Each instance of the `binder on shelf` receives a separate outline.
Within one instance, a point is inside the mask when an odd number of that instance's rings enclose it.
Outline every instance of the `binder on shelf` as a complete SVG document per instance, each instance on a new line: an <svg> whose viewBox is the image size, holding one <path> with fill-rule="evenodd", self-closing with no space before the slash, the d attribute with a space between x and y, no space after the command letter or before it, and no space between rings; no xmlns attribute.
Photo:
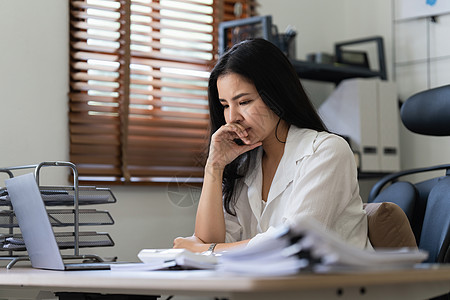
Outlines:
<svg viewBox="0 0 450 300"><path fill-rule="evenodd" d="M335 133L349 138L354 146L354 151L359 154L359 172L372 172L376 173L397 171L400 169L399 156L399 121L395 83L383 81L376 78L365 79L357 78L342 81L324 103L319 107L318 111L328 129Z"/></svg>
<svg viewBox="0 0 450 300"><path fill-rule="evenodd" d="M399 114L399 109L398 105L396 83L384 81L378 81L378 87L379 119L380 143L381 159L380 163L382 172L395 172L400 170L400 159L399 130L400 123Z"/></svg>

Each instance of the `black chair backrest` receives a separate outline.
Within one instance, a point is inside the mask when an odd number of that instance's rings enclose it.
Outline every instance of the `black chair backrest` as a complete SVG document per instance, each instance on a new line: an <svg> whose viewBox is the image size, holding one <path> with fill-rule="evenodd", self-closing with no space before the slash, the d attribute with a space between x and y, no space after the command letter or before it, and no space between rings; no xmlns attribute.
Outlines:
<svg viewBox="0 0 450 300"><path fill-rule="evenodd" d="M403 123L410 131L421 134L435 136L450 136L450 85L444 86L424 91L416 94L407 99L402 105L400 114Z"/></svg>
<svg viewBox="0 0 450 300"><path fill-rule="evenodd" d="M415 235L417 241L420 241L422 232L423 223L429 195L431 191L437 183L445 177L445 176L441 177L437 177L424 181L414 184L418 192L418 196L415 203L415 208L411 224L412 229Z"/></svg>
<svg viewBox="0 0 450 300"><path fill-rule="evenodd" d="M412 222L414 213L415 204L419 194L417 190L414 185L409 182L400 181L392 184L380 192L380 194L372 201L373 203L392 202L398 205L405 213L410 223Z"/></svg>
<svg viewBox="0 0 450 300"><path fill-rule="evenodd" d="M401 181L397 181L398 177L387 181L380 180L383 186L391 184L385 188L380 190L378 194L374 194L369 197L369 203L392 202L400 206L407 216L410 222L411 228L418 244L421 238L422 230L429 194L436 184L448 176L443 176L434 178L413 184L409 182ZM378 182L371 191L378 189ZM444 164L443 168L447 167L448 166ZM450 164L448 168L450 169Z"/></svg>
<svg viewBox="0 0 450 300"><path fill-rule="evenodd" d="M450 176L448 176L437 183L432 189L428 198L423 225L421 239L420 238L419 248L429 251L429 259L425 262L445 262L443 261L448 250L450 223ZM443 245L447 244L447 249L444 249Z"/></svg>
<svg viewBox="0 0 450 300"><path fill-rule="evenodd" d="M428 250L429 254L428 262L450 262L450 164L440 165L402 171L385 176L374 185L369 195L368 202L380 202L387 201L396 203L403 208L409 219L420 249ZM450 85L427 90L416 94L407 99L402 105L400 114L403 124L412 132L425 135L436 136L450 136ZM434 178L417 183L412 186L398 181L400 177L408 175L429 172L437 170L446 170L446 176ZM411 201L414 202L412 216L411 213Z"/></svg>

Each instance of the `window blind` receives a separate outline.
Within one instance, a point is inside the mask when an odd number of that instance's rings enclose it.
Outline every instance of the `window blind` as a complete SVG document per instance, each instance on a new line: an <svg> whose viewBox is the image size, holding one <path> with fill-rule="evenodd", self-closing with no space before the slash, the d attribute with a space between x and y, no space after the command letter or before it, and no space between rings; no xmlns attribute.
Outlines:
<svg viewBox="0 0 450 300"><path fill-rule="evenodd" d="M233 1L201 0L70 0L70 82L69 105L70 160L78 166L79 182L131 184L151 184L176 182L201 183L203 175L203 159L207 146L209 120L207 102L207 81L209 73L217 58L218 23L234 19L237 15L242 18L255 15L257 0Z"/></svg>

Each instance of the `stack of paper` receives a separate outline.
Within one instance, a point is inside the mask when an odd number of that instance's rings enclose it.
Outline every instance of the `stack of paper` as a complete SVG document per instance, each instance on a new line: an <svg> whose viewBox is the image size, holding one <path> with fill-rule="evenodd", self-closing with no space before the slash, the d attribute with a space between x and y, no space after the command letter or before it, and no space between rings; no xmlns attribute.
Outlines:
<svg viewBox="0 0 450 300"><path fill-rule="evenodd" d="M269 238L254 246L224 253L220 259L218 269L225 272L242 273L256 275L285 275L294 274L304 270L315 271L313 272L348 270L410 267L426 259L428 255L425 251L417 249L391 249L383 251L364 250L348 244L339 239L336 235L324 229L321 224L312 219L304 218L290 226L279 227Z"/></svg>
<svg viewBox="0 0 450 300"><path fill-rule="evenodd" d="M215 269L218 262L218 256L208 255L204 255L200 253L194 253L184 249L144 249L139 252L138 257L143 263L119 264L111 265L111 270L128 270L145 271L168 269L201 269L206 270L211 269Z"/></svg>
<svg viewBox="0 0 450 300"><path fill-rule="evenodd" d="M258 276L279 276L295 274L302 271L321 272L356 270L364 269L397 268L411 267L415 264L421 262L427 258L427 252L417 249L409 249L372 250L364 250L348 244L339 239L334 233L325 230L323 226L315 220L307 218L303 218L294 224L282 226L267 233L268 237L254 245L231 250L214 256L195 253L182 249L147 249L141 250L138 256L142 263L136 264L119 264L110 266L112 270L149 270L172 269L215 269L221 272Z"/></svg>
<svg viewBox="0 0 450 300"><path fill-rule="evenodd" d="M194 253L189 251L185 249L144 249L139 252L138 256L141 261L145 263L153 263L174 261L178 265L186 268L205 269L214 269L217 263L218 257L210 255L204 255L200 253Z"/></svg>
<svg viewBox="0 0 450 300"><path fill-rule="evenodd" d="M280 229L273 237L262 241L254 247L248 247L224 253L220 258L219 263L217 268L219 271L243 274L252 274L276 276L286 275L298 273L300 269L306 269L310 264L310 258L299 254L299 250L296 243L292 244L290 239L281 234L286 230Z"/></svg>

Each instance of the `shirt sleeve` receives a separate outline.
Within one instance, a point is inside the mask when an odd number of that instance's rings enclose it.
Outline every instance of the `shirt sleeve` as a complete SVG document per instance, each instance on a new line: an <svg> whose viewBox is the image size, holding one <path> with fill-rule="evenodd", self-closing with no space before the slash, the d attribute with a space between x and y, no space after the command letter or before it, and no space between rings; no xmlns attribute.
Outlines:
<svg viewBox="0 0 450 300"><path fill-rule="evenodd" d="M273 233L277 232L276 227L272 226L270 226L267 230L266 232L260 233L255 236L249 240L248 244L246 246L247 248L254 247L268 239L273 239Z"/></svg>
<svg viewBox="0 0 450 300"><path fill-rule="evenodd" d="M288 209L286 212L286 221L292 221L303 216L313 217L327 228L336 231L340 229L333 228L336 219L349 214L342 214L348 207L350 202L355 199L354 194L359 192L356 165L353 154L346 141L339 137L331 134L326 137L315 141L314 146L314 152L310 155L305 157L297 162L296 172L293 183L293 190Z"/></svg>
<svg viewBox="0 0 450 300"><path fill-rule="evenodd" d="M240 241L242 238L242 227L239 222L237 217L232 215L231 215L224 210L224 215L226 230L225 242L228 243Z"/></svg>

